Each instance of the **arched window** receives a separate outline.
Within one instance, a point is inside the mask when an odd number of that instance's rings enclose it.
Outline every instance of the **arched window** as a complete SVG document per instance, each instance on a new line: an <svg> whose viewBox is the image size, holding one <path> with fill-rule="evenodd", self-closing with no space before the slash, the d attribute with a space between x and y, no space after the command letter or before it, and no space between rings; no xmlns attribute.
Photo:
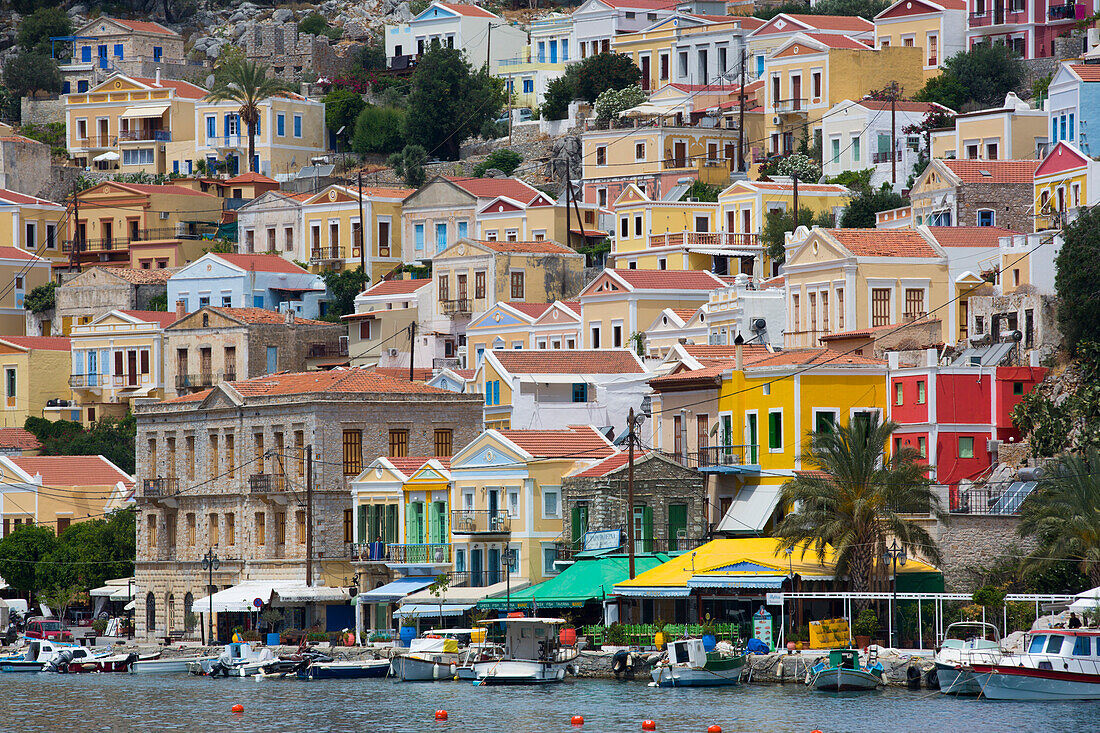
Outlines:
<svg viewBox="0 0 1100 733"><path fill-rule="evenodd" d="M150 635L155 635L156 627L156 602L153 592L148 592L146 599L146 632Z"/></svg>
<svg viewBox="0 0 1100 733"><path fill-rule="evenodd" d="M165 630L167 636L175 630L176 625L174 594L169 593L166 598L166 619Z"/></svg>

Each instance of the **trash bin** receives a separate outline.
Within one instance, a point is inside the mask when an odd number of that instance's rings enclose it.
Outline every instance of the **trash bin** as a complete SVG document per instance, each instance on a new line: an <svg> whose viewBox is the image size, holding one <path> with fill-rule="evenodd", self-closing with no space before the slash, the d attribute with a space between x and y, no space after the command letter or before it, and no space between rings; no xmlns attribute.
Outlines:
<svg viewBox="0 0 1100 733"><path fill-rule="evenodd" d="M266 644L269 646L278 646L280 643L280 634L276 633L268 633L266 636Z"/></svg>

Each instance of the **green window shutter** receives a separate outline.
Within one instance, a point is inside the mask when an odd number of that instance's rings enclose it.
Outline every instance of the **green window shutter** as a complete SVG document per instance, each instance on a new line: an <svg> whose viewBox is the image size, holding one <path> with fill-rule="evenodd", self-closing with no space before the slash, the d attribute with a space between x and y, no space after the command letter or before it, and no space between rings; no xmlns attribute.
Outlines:
<svg viewBox="0 0 1100 733"><path fill-rule="evenodd" d="M677 539L678 532L687 530L687 504L669 504L668 509L668 550L672 551L675 550L687 549L679 547Z"/></svg>
<svg viewBox="0 0 1100 733"><path fill-rule="evenodd" d="M782 446L782 413L777 412L769 413L769 449L780 449Z"/></svg>
<svg viewBox="0 0 1100 733"><path fill-rule="evenodd" d="M653 508L647 505L642 508L642 538L645 551L650 552L654 550L653 543Z"/></svg>
<svg viewBox="0 0 1100 733"><path fill-rule="evenodd" d="M398 506L395 504L390 504L385 506L385 516L383 537L386 542L390 544L397 544L398 518Z"/></svg>
<svg viewBox="0 0 1100 733"><path fill-rule="evenodd" d="M367 526L367 517L368 505L358 505L358 525L357 527L359 543L366 543L371 541L375 538L368 535ZM375 508L371 505L370 509Z"/></svg>

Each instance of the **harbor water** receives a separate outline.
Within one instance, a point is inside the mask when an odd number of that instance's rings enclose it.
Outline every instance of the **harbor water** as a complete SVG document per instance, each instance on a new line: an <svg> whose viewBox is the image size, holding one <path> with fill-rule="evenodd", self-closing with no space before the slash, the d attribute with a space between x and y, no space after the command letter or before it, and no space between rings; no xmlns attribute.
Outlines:
<svg viewBox="0 0 1100 733"><path fill-rule="evenodd" d="M137 676L122 674L0 674L0 729L20 733L66 731L185 731L189 733L219 733L223 731L331 733L424 733L564 733L577 730L598 733L640 731L643 719L654 719L659 733L701 733L715 723L725 732L802 733L818 730L828 733L1006 733L1016 731L1097 731L1100 703L1010 703L948 698L934 692L891 689L870 693L814 694L801 685L752 685L728 688L656 689L639 682L573 679L543 687L475 687L468 683L401 683L388 680L311 681L200 678L183 675ZM582 730L569 725L572 715L585 716ZM446 722L433 719L438 709L448 710ZM244 706L243 714L230 712L237 703Z"/></svg>

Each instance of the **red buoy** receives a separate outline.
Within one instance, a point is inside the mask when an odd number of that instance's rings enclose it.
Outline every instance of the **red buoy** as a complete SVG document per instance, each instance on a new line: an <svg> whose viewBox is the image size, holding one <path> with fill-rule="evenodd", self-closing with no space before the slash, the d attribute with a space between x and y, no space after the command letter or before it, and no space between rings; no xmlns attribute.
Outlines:
<svg viewBox="0 0 1100 733"><path fill-rule="evenodd" d="M435 719L439 721L444 721L448 719L448 714L446 710L437 710L435 713Z"/></svg>
<svg viewBox="0 0 1100 733"><path fill-rule="evenodd" d="M239 703L235 704L231 707L231 712L236 713L243 713L244 709L244 705Z"/></svg>
<svg viewBox="0 0 1100 733"><path fill-rule="evenodd" d="M584 717L580 715L574 715L571 719L571 724L574 726L583 726L584 722Z"/></svg>
<svg viewBox="0 0 1100 733"><path fill-rule="evenodd" d="M656 731L656 725L655 721L651 720L644 720L641 726L642 730L647 731Z"/></svg>
<svg viewBox="0 0 1100 733"><path fill-rule="evenodd" d="M707 733L722 733L722 729L720 725L715 724L708 727Z"/></svg>

